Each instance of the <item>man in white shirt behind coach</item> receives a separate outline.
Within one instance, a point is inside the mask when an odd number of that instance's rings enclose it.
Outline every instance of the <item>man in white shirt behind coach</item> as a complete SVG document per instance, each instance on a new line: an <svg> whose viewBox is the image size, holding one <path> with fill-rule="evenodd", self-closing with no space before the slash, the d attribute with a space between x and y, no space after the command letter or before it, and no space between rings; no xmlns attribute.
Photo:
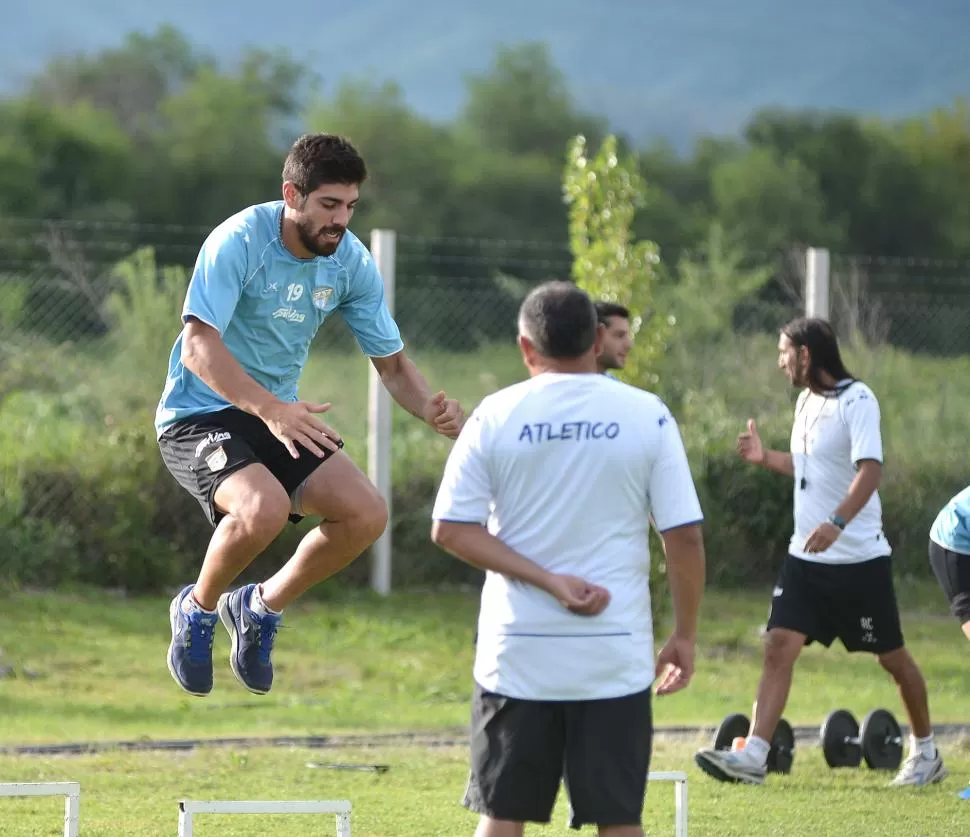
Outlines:
<svg viewBox="0 0 970 837"><path fill-rule="evenodd" d="M705 576L702 515L678 426L664 403L656 396L596 373L601 332L591 299L571 282L551 282L534 289L520 307L518 341L530 378L486 397L466 423L449 457L433 511L432 540L442 548L486 572L478 624L472 702L470 776L463 805L481 815L476 837L520 837L526 822L549 822L561 780L566 780L573 828L595 823L603 837L640 837L652 734L651 691L656 676L658 696L684 689L693 675L697 617ZM651 519L663 541L673 602L674 631L655 660L650 601L648 537Z"/></svg>

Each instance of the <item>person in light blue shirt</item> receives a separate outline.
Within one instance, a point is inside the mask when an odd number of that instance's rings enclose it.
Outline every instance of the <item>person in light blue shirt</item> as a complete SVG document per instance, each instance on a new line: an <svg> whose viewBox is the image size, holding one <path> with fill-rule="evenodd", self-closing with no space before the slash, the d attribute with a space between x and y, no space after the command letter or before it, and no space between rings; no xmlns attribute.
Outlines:
<svg viewBox="0 0 970 837"><path fill-rule="evenodd" d="M929 539L929 559L934 572L950 604L951 612L959 621L966 636L970 640L970 485L949 500L939 512L930 530Z"/></svg>
<svg viewBox="0 0 970 837"><path fill-rule="evenodd" d="M307 134L295 141L283 166L282 199L248 207L217 226L202 244L182 310L183 327L172 349L165 384L155 415L155 429L163 462L181 486L198 501L214 529L197 581L184 587L170 605L171 640L167 666L180 688L196 696L209 695L213 684L212 650L214 626L220 618L231 637L230 665L235 676L251 693L266 694L274 682L271 654L283 609L314 585L348 565L382 534L387 522L387 506L375 487L345 453L339 433L319 418L331 405L299 400L298 385L314 335L334 312L340 313L392 396L403 408L449 438L457 438L465 419L459 403L430 388L405 352L399 330L385 303L383 281L368 250L347 228L367 175L365 163L350 143L335 135ZM238 575L276 538L288 521L297 522L307 515L324 521L305 536L291 559L270 579L226 592Z"/></svg>
<svg viewBox="0 0 970 837"><path fill-rule="evenodd" d="M939 512L930 529L928 549L931 567L949 603L951 613L957 618L966 637L970 640L970 485L949 500ZM960 798L970 800L970 785L959 793Z"/></svg>

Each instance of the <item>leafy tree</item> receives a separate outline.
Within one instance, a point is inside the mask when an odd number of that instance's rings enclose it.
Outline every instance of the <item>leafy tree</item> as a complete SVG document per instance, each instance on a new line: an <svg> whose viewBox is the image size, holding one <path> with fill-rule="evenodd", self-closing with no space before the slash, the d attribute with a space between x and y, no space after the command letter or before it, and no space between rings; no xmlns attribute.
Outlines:
<svg viewBox="0 0 970 837"><path fill-rule="evenodd" d="M630 309L636 339L620 377L632 383L655 384L659 381L657 368L664 351L670 323L656 308L656 266L660 262L657 245L649 240L634 241L632 224L636 210L643 203L644 187L634 159L622 160L616 155L616 137L608 136L594 155L589 153L585 137L579 135L569 143L563 181L564 198L569 208L569 242L573 258L572 279L596 300L607 300L623 304Z"/></svg>

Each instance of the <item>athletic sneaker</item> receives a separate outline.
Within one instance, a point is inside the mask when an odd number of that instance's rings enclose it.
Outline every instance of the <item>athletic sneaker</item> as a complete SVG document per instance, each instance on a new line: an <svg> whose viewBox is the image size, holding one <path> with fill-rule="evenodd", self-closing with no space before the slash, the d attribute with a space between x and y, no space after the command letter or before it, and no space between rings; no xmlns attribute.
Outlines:
<svg viewBox="0 0 970 837"><path fill-rule="evenodd" d="M759 785L764 783L766 772L766 766L743 749L738 751L710 749L701 749L695 755L695 760L698 766L706 773L718 781L727 782L736 782Z"/></svg>
<svg viewBox="0 0 970 837"><path fill-rule="evenodd" d="M249 602L256 584L251 584L220 596L218 604L219 617L229 633L232 640L230 662L233 673L242 685L255 694L266 694L271 688L273 680L273 667L270 657L281 616L269 614L261 616L252 611Z"/></svg>
<svg viewBox="0 0 970 837"><path fill-rule="evenodd" d="M195 696L205 696L210 694L213 684L212 644L217 617L215 613L207 613L199 609L194 609L187 613L183 610L183 602L195 585L188 585L170 603L170 618L172 638L167 657L168 667L173 677L182 689Z"/></svg>
<svg viewBox="0 0 970 837"><path fill-rule="evenodd" d="M944 765L938 750L933 758L926 758L917 750L906 759L898 773L890 784L894 786L924 786L940 782L948 775L948 771Z"/></svg>

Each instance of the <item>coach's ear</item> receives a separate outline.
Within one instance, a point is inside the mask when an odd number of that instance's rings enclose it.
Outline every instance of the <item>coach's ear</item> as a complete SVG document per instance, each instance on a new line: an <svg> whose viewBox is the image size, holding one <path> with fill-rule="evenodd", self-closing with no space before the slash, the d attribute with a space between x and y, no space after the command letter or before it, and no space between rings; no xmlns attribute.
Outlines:
<svg viewBox="0 0 970 837"><path fill-rule="evenodd" d="M517 342L521 352L524 364L529 368L535 366L538 354L529 338L520 333L517 338Z"/></svg>
<svg viewBox="0 0 970 837"><path fill-rule="evenodd" d="M606 325L600 321L597 326L594 342L594 353L597 358L601 355L605 338L606 330Z"/></svg>

